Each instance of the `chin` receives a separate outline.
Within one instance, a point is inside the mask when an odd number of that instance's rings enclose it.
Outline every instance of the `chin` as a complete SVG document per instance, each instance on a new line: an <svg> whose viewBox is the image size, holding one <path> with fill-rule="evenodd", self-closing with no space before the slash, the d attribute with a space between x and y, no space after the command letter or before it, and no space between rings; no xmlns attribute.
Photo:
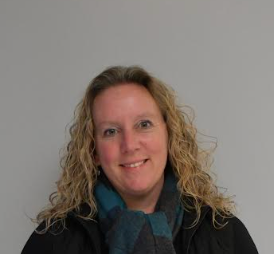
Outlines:
<svg viewBox="0 0 274 254"><path fill-rule="evenodd" d="M150 192L153 188L153 186L146 184L140 184L142 185L138 184L134 185L135 184L132 184L128 186L126 191L129 195L136 196L143 196Z"/></svg>

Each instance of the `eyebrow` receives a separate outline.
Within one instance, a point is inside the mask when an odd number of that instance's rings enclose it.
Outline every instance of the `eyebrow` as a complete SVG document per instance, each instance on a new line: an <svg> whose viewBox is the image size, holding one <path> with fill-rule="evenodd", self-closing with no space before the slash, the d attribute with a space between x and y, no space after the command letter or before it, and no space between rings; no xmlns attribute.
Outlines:
<svg viewBox="0 0 274 254"><path fill-rule="evenodd" d="M152 118L156 117L156 115L152 113L143 113L145 114L140 114L135 117L135 120L142 118ZM99 123L98 126L99 128L103 126L101 125L111 125L114 126L112 125L116 126L120 124L119 123L115 121L103 121Z"/></svg>
<svg viewBox="0 0 274 254"><path fill-rule="evenodd" d="M150 117L155 117L155 114L151 113L144 113L139 115L138 116L137 114L136 119Z"/></svg>

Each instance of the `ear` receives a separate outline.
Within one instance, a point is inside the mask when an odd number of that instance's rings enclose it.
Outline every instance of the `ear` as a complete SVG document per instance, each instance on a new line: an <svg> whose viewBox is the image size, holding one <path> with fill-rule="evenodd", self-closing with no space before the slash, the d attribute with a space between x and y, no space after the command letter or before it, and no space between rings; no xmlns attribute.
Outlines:
<svg viewBox="0 0 274 254"><path fill-rule="evenodd" d="M100 162L99 156L96 154L94 156L96 166L100 166L101 163Z"/></svg>

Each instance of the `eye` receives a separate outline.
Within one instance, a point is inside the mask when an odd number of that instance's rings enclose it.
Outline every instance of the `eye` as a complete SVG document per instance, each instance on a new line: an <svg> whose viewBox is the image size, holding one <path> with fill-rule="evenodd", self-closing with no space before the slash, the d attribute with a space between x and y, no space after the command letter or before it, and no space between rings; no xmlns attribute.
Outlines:
<svg viewBox="0 0 274 254"><path fill-rule="evenodd" d="M144 120L145 121L141 121L139 124L139 125L142 129L146 129L152 127L152 122L148 120Z"/></svg>
<svg viewBox="0 0 274 254"><path fill-rule="evenodd" d="M108 137L114 136L117 132L117 130L115 129L108 129L104 131L103 136Z"/></svg>

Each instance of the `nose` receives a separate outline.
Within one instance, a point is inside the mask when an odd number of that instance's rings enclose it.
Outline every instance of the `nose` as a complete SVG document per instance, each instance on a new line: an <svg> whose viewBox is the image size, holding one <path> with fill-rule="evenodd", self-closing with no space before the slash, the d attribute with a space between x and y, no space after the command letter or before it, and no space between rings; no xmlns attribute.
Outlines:
<svg viewBox="0 0 274 254"><path fill-rule="evenodd" d="M137 134L132 131L124 131L122 136L121 139L121 152L124 153L133 153L137 150L139 150L140 146Z"/></svg>

